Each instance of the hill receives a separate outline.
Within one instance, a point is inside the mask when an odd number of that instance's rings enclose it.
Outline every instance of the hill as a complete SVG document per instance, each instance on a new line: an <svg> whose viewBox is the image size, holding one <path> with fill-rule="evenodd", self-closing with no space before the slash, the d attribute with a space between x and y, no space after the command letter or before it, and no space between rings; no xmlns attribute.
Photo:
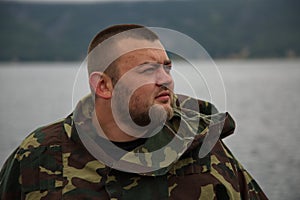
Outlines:
<svg viewBox="0 0 300 200"><path fill-rule="evenodd" d="M209 0L199 1L178 1L172 2L164 1L160 2L124 3L68 4L44 4L0 2L0 61L72 61L84 58L89 41L98 31L112 24L127 23L136 23L151 26L168 28L176 30L186 34L198 41L209 53L213 58L222 58L235 57L250 58L300 56L300 17L299 12L300 2L296 0L248 0L244 1L230 0L225 1Z"/></svg>

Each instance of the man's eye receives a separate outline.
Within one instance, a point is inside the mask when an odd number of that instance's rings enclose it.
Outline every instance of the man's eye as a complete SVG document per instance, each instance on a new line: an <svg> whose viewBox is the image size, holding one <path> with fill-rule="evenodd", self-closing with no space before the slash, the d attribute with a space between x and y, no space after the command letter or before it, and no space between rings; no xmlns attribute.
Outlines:
<svg viewBox="0 0 300 200"><path fill-rule="evenodd" d="M148 68L144 70L143 69L143 73L152 73L157 69L154 67L150 67L152 68Z"/></svg>

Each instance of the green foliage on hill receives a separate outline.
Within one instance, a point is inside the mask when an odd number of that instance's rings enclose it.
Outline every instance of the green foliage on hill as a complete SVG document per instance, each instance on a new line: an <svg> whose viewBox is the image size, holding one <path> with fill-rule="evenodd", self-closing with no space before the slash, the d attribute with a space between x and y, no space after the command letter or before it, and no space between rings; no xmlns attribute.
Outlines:
<svg viewBox="0 0 300 200"><path fill-rule="evenodd" d="M136 23L151 26L169 28L185 33L200 43L213 58L243 57L244 58L300 56L300 17L299 13L300 1L296 0L247 0L243 1L233 0L220 1L214 0L202 0L200 1L173 1L130 3L69 4L41 4L0 2L0 61L63 61L80 60L84 58L89 41L98 31L112 24L129 23Z"/></svg>

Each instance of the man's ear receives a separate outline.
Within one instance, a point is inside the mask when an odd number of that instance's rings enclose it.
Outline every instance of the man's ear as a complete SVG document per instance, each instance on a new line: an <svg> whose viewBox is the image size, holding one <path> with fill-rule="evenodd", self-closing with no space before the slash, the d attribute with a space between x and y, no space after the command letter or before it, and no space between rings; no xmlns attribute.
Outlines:
<svg viewBox="0 0 300 200"><path fill-rule="evenodd" d="M112 92L113 88L111 78L105 74L101 72L92 72L89 77L89 81L91 88L95 94L95 95L105 99L110 99L112 96Z"/></svg>

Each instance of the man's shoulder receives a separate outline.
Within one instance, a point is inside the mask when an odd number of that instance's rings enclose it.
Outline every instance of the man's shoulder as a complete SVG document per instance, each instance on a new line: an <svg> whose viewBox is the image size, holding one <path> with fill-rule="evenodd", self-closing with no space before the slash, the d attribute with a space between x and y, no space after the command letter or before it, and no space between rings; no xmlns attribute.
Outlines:
<svg viewBox="0 0 300 200"><path fill-rule="evenodd" d="M218 113L218 109L211 103L207 101L191 97L186 95L180 94L176 94L177 100L176 104L181 107L184 108L190 109L195 111L199 111L201 113L206 115L210 115Z"/></svg>
<svg viewBox="0 0 300 200"><path fill-rule="evenodd" d="M24 139L19 147L19 149L23 149L23 150L36 148L48 146L58 145L62 142L61 141L65 136L65 130L64 125L67 118L65 118L55 122L42 126L36 129L32 132Z"/></svg>

